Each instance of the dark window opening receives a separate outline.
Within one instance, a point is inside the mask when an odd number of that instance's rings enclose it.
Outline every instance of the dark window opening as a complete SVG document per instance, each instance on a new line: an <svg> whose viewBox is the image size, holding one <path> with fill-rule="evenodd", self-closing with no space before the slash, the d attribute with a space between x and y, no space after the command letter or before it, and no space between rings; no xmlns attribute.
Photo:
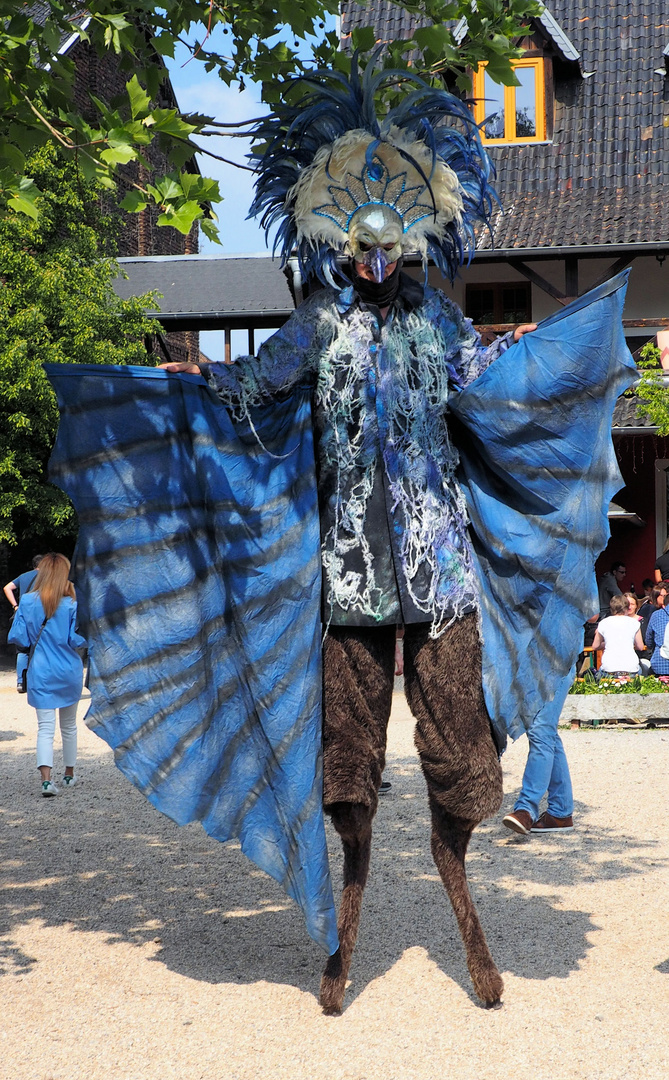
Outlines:
<svg viewBox="0 0 669 1080"><path fill-rule="evenodd" d="M478 326L505 324L517 324L532 321L531 310L531 284L522 282L512 284L500 283L477 285L468 284L466 288L465 307L465 314Z"/></svg>

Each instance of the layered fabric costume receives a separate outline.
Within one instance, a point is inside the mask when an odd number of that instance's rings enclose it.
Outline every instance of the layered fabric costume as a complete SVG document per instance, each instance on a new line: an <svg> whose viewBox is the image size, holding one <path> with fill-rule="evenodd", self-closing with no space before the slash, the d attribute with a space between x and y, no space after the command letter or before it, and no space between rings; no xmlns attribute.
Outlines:
<svg viewBox="0 0 669 1080"><path fill-rule="evenodd" d="M453 619L475 609L478 595L467 534L467 511L455 477L459 456L448 435L447 403L482 372L509 345L505 338L484 349L469 320L441 292L402 276L390 319L381 327L373 310L360 302L352 286L338 291L327 286L306 300L278 333L260 348L258 357L240 357L234 365L210 364L203 370L221 400L238 419L302 385L310 388L317 449L324 583L323 614L326 625L382 625L430 621L435 635Z"/></svg>
<svg viewBox="0 0 669 1080"><path fill-rule="evenodd" d="M113 746L118 764L158 808L181 823L198 819L219 840L240 836L243 850L302 906L310 935L332 955L338 942L321 813L321 645L323 628L363 627L387 635L394 623L424 624L429 641L478 615L483 645L483 690L498 749L532 725L543 709L559 715L584 621L595 609L594 560L607 541L607 503L621 484L609 436L614 400L635 377L620 320L626 281L625 273L564 310L510 348L508 339L484 350L470 324L442 293L404 278L384 320L376 304L361 301L340 256L351 257L382 287L388 267L409 250L421 252L451 277L473 245L473 222L489 219L493 203L490 166L469 111L462 102L402 72L413 90L379 122L373 96L390 73L359 77L354 63L351 80L326 72L301 81L289 102L258 127L256 212L277 231L284 258L295 248L304 274L324 283L259 352L232 365L211 365L206 379L141 369L48 367L61 409L61 424L51 467L51 478L72 497L81 521L73 572L91 655L91 726ZM370 773L378 787L383 746ZM366 801L344 791L335 801ZM471 828L486 814L471 810Z"/></svg>
<svg viewBox="0 0 669 1080"><path fill-rule="evenodd" d="M48 365L48 374L58 396L61 420L50 476L73 499L81 525L73 568L83 632L90 646L92 703L86 722L113 747L118 765L158 808L181 824L197 819L218 840L241 836L243 850L301 904L310 934L331 953L337 938L321 813L320 696L321 599L317 503L308 396L300 388L281 405L254 415L261 446L249 426L231 420L200 376L171 376L158 370ZM607 503L621 484L609 437L614 401L635 376L619 322L626 280L625 273L548 321L501 356L449 404L460 423L461 485L467 499L482 621L485 698L500 743L525 731L543 708L561 712L585 620L597 606L593 560L607 541Z"/></svg>

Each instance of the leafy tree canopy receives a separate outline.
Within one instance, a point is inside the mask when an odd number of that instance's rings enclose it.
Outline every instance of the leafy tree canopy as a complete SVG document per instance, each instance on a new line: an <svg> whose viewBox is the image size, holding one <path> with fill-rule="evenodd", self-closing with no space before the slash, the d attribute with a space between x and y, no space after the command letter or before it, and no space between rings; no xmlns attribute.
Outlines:
<svg viewBox="0 0 669 1080"><path fill-rule="evenodd" d="M55 398L41 365L45 362L154 364L156 358L148 357L143 341L155 328L143 311L153 305L151 295L121 302L112 291L111 281L118 271L113 261L116 228L113 217L102 214L97 185L82 184L71 162L62 162L52 145L35 152L27 161L32 174L44 193L39 220L16 214L0 218L0 266L3 272L0 293L0 543L13 545L24 538L48 535L54 541L71 537L76 527L73 509L65 495L46 481L46 465L57 430L58 412Z"/></svg>
<svg viewBox="0 0 669 1080"><path fill-rule="evenodd" d="M216 182L183 169L197 149L195 137L226 134L233 127L201 115L188 115L155 104L165 71L155 57L173 57L176 42L185 43L194 62L228 84L257 80L267 103L277 99L286 79L315 64L346 70L351 60L334 33L324 34L324 18L338 10L337 0L185 0L91 0L85 4L78 0L0 0L0 212L11 210L35 218L39 211L39 181L25 159L38 147L52 142L73 158L84 178L113 189L119 169L132 162L143 163L147 146L156 139L174 167L169 174L144 185L135 180L122 205L133 213L152 203L162 210L158 224L174 226L186 235L196 219L210 239L216 239L216 226L204 209L222 199ZM411 66L433 80L450 71L462 89L468 86L467 70L485 62L494 81L510 84L517 82L509 62L520 53L516 45L529 19L543 10L537 0L395 0L395 4L430 24L416 31L413 39L387 42L381 63L390 68ZM61 45L74 34L99 53L114 52L121 70L127 73L126 91L121 100L105 103L91 95L92 119L83 117L73 101L74 63ZM377 45L371 27L355 31L352 44L365 55ZM454 35L454 26L465 17L467 35ZM294 36L292 46L279 31L286 26Z"/></svg>
<svg viewBox="0 0 669 1080"><path fill-rule="evenodd" d="M657 429L659 436L669 435L669 387L665 379L665 374L660 365L660 350L652 340L642 347L638 364L640 371L640 380L633 392L637 400L637 410L640 416L647 418Z"/></svg>

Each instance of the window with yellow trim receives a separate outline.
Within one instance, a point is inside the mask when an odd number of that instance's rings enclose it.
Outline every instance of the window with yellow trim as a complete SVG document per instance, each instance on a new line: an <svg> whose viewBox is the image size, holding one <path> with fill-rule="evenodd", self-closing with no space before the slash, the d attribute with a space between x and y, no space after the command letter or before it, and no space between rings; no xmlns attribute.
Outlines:
<svg viewBox="0 0 669 1080"><path fill-rule="evenodd" d="M481 128L482 141L487 144L501 144L544 141L546 137L544 57L526 57L513 62L512 66L519 81L520 86L504 86L493 82L482 63L474 76L475 116L477 123L485 125Z"/></svg>

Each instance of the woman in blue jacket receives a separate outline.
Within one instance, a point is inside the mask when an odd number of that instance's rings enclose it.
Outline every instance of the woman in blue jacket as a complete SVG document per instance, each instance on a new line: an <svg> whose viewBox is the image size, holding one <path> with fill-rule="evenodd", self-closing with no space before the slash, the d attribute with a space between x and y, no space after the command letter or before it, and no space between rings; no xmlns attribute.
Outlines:
<svg viewBox="0 0 669 1080"><path fill-rule="evenodd" d="M83 662L76 649L84 647L87 643L75 630L77 611L74 586L69 580L70 562L63 554L51 553L42 558L32 590L22 596L7 640L22 650L32 652L28 670L28 703L36 709L38 722L37 763L42 779L42 795L48 797L58 794L58 789L51 779L56 716L58 709L62 741L64 766L63 785L69 789L76 781L74 770L77 748L76 711L83 684Z"/></svg>

